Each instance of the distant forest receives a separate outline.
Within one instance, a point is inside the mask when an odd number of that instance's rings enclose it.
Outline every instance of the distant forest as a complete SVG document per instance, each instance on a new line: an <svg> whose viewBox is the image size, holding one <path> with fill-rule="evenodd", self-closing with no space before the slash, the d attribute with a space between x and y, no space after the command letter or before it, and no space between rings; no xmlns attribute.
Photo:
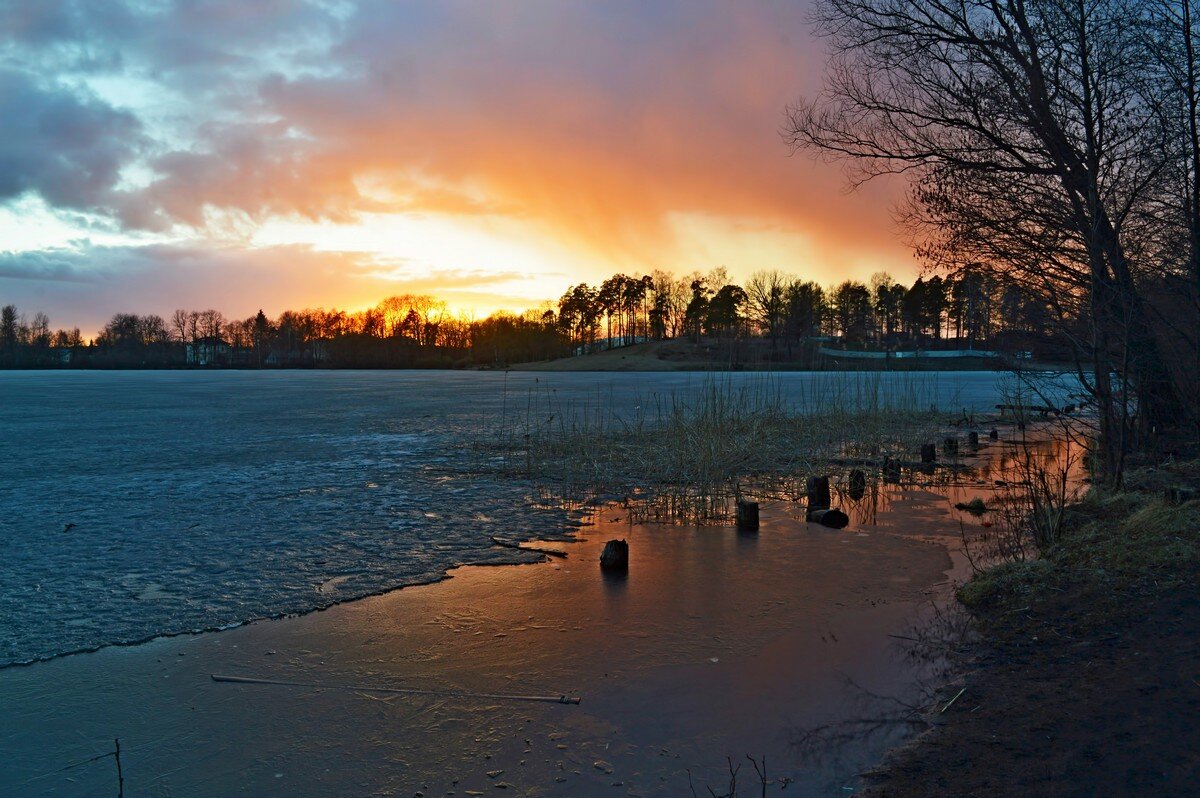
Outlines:
<svg viewBox="0 0 1200 798"><path fill-rule="evenodd" d="M86 341L78 328L55 330L45 313L27 317L11 304L0 309L0 368L309 367L352 368L441 368L502 367L509 364L552 359L651 340L675 339L712 340L734 345L756 339L769 360L811 360L814 341L858 348L986 348L1028 351L1043 357L1066 357L1051 334L1058 323L1050 307L981 273L963 272L954 277L933 276L905 286L880 272L867 284L849 280L828 288L774 270L755 273L741 286L730 281L724 268L678 277L661 270L639 278L618 274L595 286L582 283L569 289L558 301L518 315L502 312L480 320L450 313L445 302L426 295L393 296L359 312L317 309L286 311L272 320L261 311L245 320L228 319L218 310L176 310L168 320L154 314L116 313L94 340Z"/></svg>

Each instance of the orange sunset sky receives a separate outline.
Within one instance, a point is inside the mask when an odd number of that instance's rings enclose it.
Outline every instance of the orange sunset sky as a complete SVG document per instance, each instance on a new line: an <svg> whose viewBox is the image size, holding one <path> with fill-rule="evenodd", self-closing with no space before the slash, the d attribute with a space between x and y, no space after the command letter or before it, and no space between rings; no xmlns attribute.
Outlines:
<svg viewBox="0 0 1200 798"><path fill-rule="evenodd" d="M818 87L824 54L809 34L806 2L383 2L260 0L85 2L45 1L0 4L0 302L50 314L52 324L95 330L115 311L168 314L174 309L215 307L234 317L311 306L359 309L393 293L432 293L476 315L536 305L577 282L662 268L682 273L724 265L736 280L768 267L829 283L885 270L909 280L917 269L891 218L901 185L873 184L848 194L841 167L789 155L779 133L788 103Z"/></svg>

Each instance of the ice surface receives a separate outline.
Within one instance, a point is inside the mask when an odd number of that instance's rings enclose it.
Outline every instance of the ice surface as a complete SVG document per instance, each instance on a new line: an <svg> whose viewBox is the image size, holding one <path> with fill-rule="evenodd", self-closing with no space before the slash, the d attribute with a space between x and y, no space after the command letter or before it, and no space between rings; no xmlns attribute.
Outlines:
<svg viewBox="0 0 1200 798"><path fill-rule="evenodd" d="M0 665L164 634L227 626L249 619L303 611L394 587L435 579L455 564L521 561L526 555L491 545L490 536L548 538L564 534L563 513L531 509L529 485L474 470L468 444L538 402L568 405L604 401L629 410L656 394L695 391L709 378L694 374L506 374L491 372L0 372ZM910 387L915 380L945 408L985 411L997 402L1004 376L991 373L883 375ZM783 390L806 396L818 374L787 374L771 377Z"/></svg>

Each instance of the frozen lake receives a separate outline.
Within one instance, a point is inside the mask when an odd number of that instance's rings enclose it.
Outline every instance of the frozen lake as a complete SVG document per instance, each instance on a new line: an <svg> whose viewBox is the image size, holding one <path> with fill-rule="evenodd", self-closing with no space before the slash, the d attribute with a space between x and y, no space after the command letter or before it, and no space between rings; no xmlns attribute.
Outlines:
<svg viewBox="0 0 1200 798"><path fill-rule="evenodd" d="M0 372L0 619L0 666L164 634L223 627L253 618L304 611L399 586L434 580L455 564L523 561L523 554L491 545L490 536L553 538L564 534L565 513L531 509L530 485L477 471L470 445L541 402L563 407L602 403L628 413L660 396L698 391L714 377L702 374L430 372L221 372ZM798 403L822 392L832 381L937 405L943 410L989 411L1012 387L1012 377L990 371L852 375L794 373L717 376L735 383L765 380Z"/></svg>

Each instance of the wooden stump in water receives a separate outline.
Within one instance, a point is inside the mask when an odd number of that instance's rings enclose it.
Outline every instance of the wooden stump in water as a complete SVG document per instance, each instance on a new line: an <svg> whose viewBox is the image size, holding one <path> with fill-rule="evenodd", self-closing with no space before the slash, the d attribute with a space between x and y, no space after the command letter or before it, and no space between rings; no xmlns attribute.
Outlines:
<svg viewBox="0 0 1200 798"><path fill-rule="evenodd" d="M848 516L843 512L837 509L820 509L808 513L808 521L820 524L827 527L838 529L844 528L849 522Z"/></svg>
<svg viewBox="0 0 1200 798"><path fill-rule="evenodd" d="M979 434L975 431L970 431L968 434L968 446L973 450L977 450L979 447Z"/></svg>
<svg viewBox="0 0 1200 798"><path fill-rule="evenodd" d="M829 480L828 476L808 477L806 488L807 502L807 509L810 514L815 510L831 508L831 496Z"/></svg>
<svg viewBox="0 0 1200 798"><path fill-rule="evenodd" d="M861 469L853 469L849 475L848 495L855 500L859 500L865 495L866 489L866 475Z"/></svg>
<svg viewBox="0 0 1200 798"><path fill-rule="evenodd" d="M624 539L618 540L613 539L607 542L600 557L601 568L605 570L627 570L629 561L629 548L627 543Z"/></svg>
<svg viewBox="0 0 1200 798"><path fill-rule="evenodd" d="M946 437L943 442L943 452L949 457L956 457L958 453L958 442L957 438L951 437Z"/></svg>
<svg viewBox="0 0 1200 798"><path fill-rule="evenodd" d="M989 433L989 439L996 442L999 438L998 430L996 428L992 428Z"/></svg>
<svg viewBox="0 0 1200 798"><path fill-rule="evenodd" d="M883 478L886 483L895 484L899 482L901 477L901 468L899 460L889 457L885 457L883 465Z"/></svg>
<svg viewBox="0 0 1200 798"><path fill-rule="evenodd" d="M759 528L759 503L739 498L736 501L736 526L739 531L757 531Z"/></svg>
<svg viewBox="0 0 1200 798"><path fill-rule="evenodd" d="M920 459L923 464L935 463L937 459L937 454L936 445L931 443L921 445L920 454Z"/></svg>

